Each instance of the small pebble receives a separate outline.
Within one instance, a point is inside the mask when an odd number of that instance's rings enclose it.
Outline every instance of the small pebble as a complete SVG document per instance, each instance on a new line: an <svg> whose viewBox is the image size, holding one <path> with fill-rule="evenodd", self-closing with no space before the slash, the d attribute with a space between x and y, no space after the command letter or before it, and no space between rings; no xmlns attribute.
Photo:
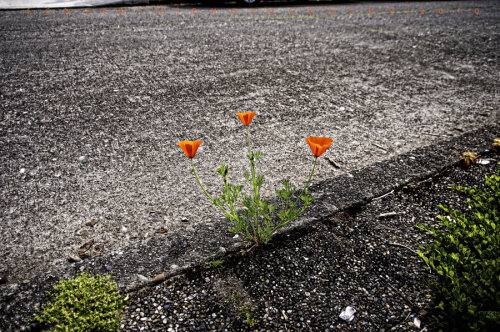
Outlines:
<svg viewBox="0 0 500 332"><path fill-rule="evenodd" d="M149 279L144 276L140 274L138 274L137 277L143 282L147 282L148 280Z"/></svg>

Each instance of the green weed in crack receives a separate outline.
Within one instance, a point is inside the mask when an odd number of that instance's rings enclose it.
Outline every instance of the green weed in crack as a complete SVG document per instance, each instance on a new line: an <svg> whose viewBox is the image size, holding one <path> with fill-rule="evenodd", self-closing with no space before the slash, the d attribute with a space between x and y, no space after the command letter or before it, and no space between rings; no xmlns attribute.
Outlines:
<svg viewBox="0 0 500 332"><path fill-rule="evenodd" d="M256 323L254 319L255 318L252 318L251 312L249 308L244 302L241 296L238 292L235 292L233 298L240 313L246 321L246 322L250 328L254 327Z"/></svg>
<svg viewBox="0 0 500 332"><path fill-rule="evenodd" d="M242 281L234 276L228 275L221 275L216 278L215 285L216 297L220 305L231 310L231 311L236 313L236 315L244 319L245 323L251 328L255 327L258 323L257 319L254 318L253 313L256 309L252 298L246 290Z"/></svg>
<svg viewBox="0 0 500 332"><path fill-rule="evenodd" d="M206 263L205 266L206 269L210 269L213 268L215 269L220 273L224 267L224 259L222 258L216 259L215 256L213 256L211 261Z"/></svg>
<svg viewBox="0 0 500 332"><path fill-rule="evenodd" d="M102 277L98 275L94 277L86 273L82 273L74 278L63 280L53 287L53 291L51 292L52 300L44 305L38 310L37 315L34 320L41 323L52 331L118 331L121 317L127 298L123 298L118 292L118 285L110 280L110 276Z"/></svg>
<svg viewBox="0 0 500 332"><path fill-rule="evenodd" d="M420 248L424 250L418 254L429 265L438 276L429 282L432 290L432 301L431 306L432 324L436 330L451 331L497 331L500 326L500 208L500 163L498 163L497 173L486 177L486 189L453 186L452 188L466 195L470 211L463 213L446 206L440 205L446 216L438 216L440 223L439 227L434 227L419 225L417 227L430 233L435 240L431 243Z"/></svg>

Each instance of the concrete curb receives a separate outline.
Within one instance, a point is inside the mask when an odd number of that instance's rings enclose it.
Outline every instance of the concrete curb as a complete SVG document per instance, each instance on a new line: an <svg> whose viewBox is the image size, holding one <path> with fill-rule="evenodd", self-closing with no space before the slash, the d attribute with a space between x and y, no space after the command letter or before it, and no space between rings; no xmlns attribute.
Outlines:
<svg viewBox="0 0 500 332"><path fill-rule="evenodd" d="M154 284L153 279L160 274L167 278L201 266L214 256L233 255L245 247L245 241L226 231L228 224L225 220L219 219L211 223L199 223L167 233L160 234L129 247L111 252L79 263L73 263L60 270L38 276L19 284L10 284L0 287L0 331L27 330L36 330L38 326L29 322L36 308L47 299L47 293L58 280L72 276L82 271L104 274L112 273L113 277L123 292L131 292ZM404 185L430 177L453 165L463 151L469 150L480 153L490 149L494 138L500 136L500 125L488 125L457 137L428 146L422 147L361 169L318 183L310 188L316 201L305 215L278 233L285 234L304 228L337 212L365 204L374 199Z"/></svg>

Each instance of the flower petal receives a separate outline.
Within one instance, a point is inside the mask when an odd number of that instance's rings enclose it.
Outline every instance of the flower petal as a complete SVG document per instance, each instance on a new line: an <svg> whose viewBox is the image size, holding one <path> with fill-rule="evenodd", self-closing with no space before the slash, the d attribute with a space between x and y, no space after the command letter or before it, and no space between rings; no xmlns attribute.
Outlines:
<svg viewBox="0 0 500 332"><path fill-rule="evenodd" d="M194 158L199 147L202 143L202 141L201 140L197 140L195 141L182 141L178 143L178 145L184 152L189 159Z"/></svg>
<svg viewBox="0 0 500 332"><path fill-rule="evenodd" d="M248 126L251 122L256 113L257 112L245 112L243 113L238 113L236 114L241 121L245 126Z"/></svg>
<svg viewBox="0 0 500 332"><path fill-rule="evenodd" d="M317 157L321 156L331 145L334 141L330 138L326 137L320 137L312 136L305 139L309 146L313 154Z"/></svg>

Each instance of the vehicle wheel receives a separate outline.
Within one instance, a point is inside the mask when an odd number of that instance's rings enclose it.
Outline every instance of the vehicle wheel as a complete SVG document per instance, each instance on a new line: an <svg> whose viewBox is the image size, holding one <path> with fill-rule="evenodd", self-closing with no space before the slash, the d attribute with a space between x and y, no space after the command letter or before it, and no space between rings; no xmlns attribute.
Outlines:
<svg viewBox="0 0 500 332"><path fill-rule="evenodd" d="M251 6L256 4L260 2L260 0L238 0L239 3L246 6Z"/></svg>

